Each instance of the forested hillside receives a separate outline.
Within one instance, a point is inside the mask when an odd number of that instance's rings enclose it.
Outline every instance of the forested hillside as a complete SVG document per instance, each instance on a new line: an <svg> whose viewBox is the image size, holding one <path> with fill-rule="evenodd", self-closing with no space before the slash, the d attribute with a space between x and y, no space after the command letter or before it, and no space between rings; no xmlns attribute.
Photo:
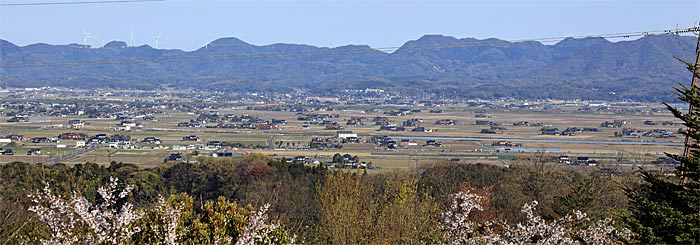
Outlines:
<svg viewBox="0 0 700 245"><path fill-rule="evenodd" d="M35 44L21 47L0 39L0 59L3 65L0 73L4 85L20 87L59 86L87 88L119 88L158 89L163 83L179 88L188 88L239 91L286 91L291 88L301 88L320 93L343 89L379 88L408 94L425 92L464 98L482 98L515 97L521 99L557 98L564 99L578 98L587 99L666 101L674 99L670 86L688 79L674 61L674 55L689 60L694 46L694 37L667 35L649 36L630 41L611 42L601 38L567 39L553 45L547 45L537 42L511 42L495 39L480 40L469 38L460 39L437 35L428 35L406 43L394 52L387 53L361 45L351 45L333 48L323 48L306 45L286 44L255 46L235 38L222 38L194 51L169 50L155 49L149 46L127 47L127 43L114 41L100 48L86 48L79 44L61 45Z"/></svg>

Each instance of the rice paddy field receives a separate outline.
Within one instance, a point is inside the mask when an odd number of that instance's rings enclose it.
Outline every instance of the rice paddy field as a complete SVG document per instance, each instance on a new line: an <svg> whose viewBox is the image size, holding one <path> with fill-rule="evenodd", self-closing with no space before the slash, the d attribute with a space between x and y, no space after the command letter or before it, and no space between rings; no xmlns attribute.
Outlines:
<svg viewBox="0 0 700 245"><path fill-rule="evenodd" d="M276 158L303 156L322 162L330 161L335 153L357 155L361 161L372 162L381 171L413 168L418 164L430 164L441 161L506 165L542 159L550 160L561 155L587 157L599 161L595 168L627 166L632 169L638 164L647 164L667 153L681 153L684 138L676 132L683 126L668 112L623 113L583 111L575 107L559 107L543 110L478 108L454 106L440 108L443 113L429 113L427 107L415 107L422 112L399 116L389 116L379 112L369 113L366 106L333 111L318 111L313 113L339 114L338 118L330 118L347 130L352 131L365 141L375 136L408 137L413 144L392 149L369 143L344 143L341 149L309 149L309 142L314 138L334 138L338 130L328 130L317 122L297 120L297 113L285 111L258 111L235 108L214 110L222 114L249 115L267 119L284 119L287 123L274 130L195 127L178 127L177 123L197 118L196 114L170 110L154 115L158 121L137 120L143 126L127 131L116 131L119 120L105 119L95 119L79 116L57 117L32 117L29 122L15 123L6 122L10 117L0 116L0 137L11 134L22 135L28 139L36 137L52 137L68 132L82 133L87 135L106 134L110 136L117 134L130 136L138 149L113 149L108 146L62 162L69 163L95 162L106 165L112 161L138 164L145 167L152 167L162 163L169 154L179 152L194 159L206 156L210 151L198 148L209 141L223 141L231 143L238 143L244 147L227 149L233 152L246 153L260 153ZM64 154L75 149L77 142L69 140L49 143L33 143L27 140L5 145L2 149L13 149L15 156L0 156L0 162L22 161L27 162L40 162L47 157ZM406 127L406 131L379 131L379 126L372 121L376 117L387 117L390 123L398 125L409 119L420 119L419 125L432 132L412 132L413 127ZM616 137L625 128L633 128L639 131L663 130L674 133L675 137L667 138L633 137ZM556 128L562 131L571 127L582 128L597 128L599 132L577 132L575 136L542 135L541 128ZM503 127L494 134L481 133L482 129L489 129L489 125L476 125L476 120L487 120ZM78 130L66 128L70 119L82 119L87 125ZM601 127L601 123L624 119L627 124L617 128ZM155 137L161 140L159 146L140 142L147 137ZM363 125L345 125L351 117L364 118ZM605 143L609 141L616 142L654 142L655 145L623 144ZM437 120L448 119L456 121L456 125L436 125ZM183 141L183 137L196 134L201 140L197 142ZM517 146L492 146L498 141L509 141ZM424 146L429 139L436 139L442 146ZM28 149L41 149L40 155L26 156ZM191 146L189 150L173 150L173 146ZM514 123L527 121L532 126L514 126ZM382 107L384 112L402 107ZM656 104L646 104L643 108L660 107ZM673 125L661 125L665 121L675 122ZM657 125L648 125L644 121L654 121ZM458 138L477 138L464 140ZM527 140L542 140L534 142Z"/></svg>

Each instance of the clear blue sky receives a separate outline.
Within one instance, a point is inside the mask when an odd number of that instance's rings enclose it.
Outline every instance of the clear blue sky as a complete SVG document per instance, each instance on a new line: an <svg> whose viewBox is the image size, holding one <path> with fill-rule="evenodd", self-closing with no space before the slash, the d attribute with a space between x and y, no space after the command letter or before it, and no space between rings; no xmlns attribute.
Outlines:
<svg viewBox="0 0 700 245"><path fill-rule="evenodd" d="M136 43L153 45L153 35L161 33L160 47L192 50L203 46L205 35L210 41L223 37L235 37L256 45L276 43L299 43L329 47L351 44L365 44L375 47L399 46L409 40L414 40L425 34L439 34L458 37L517 39L671 29L676 26L689 27L700 19L700 0L659 0L655 1L635 0L573 0L507 1L499 0L467 1L333 0L315 1L229 0L169 0L162 2L0 7L0 38L22 45L40 42L54 44L82 43L82 29L92 33L91 44L100 46L102 34L106 40L128 40L129 34L133 30ZM55 2L60 0L0 0L3 3Z"/></svg>

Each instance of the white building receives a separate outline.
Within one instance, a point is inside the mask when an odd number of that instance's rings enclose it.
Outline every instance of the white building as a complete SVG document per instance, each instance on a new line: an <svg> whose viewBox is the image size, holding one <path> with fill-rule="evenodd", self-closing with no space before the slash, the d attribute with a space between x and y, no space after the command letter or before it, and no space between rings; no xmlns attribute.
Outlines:
<svg viewBox="0 0 700 245"><path fill-rule="evenodd" d="M73 129L80 129L84 128L85 124L84 122L80 121L81 122L77 122L71 123L70 128Z"/></svg>
<svg viewBox="0 0 700 245"><path fill-rule="evenodd" d="M590 101L588 104L589 107L596 107L607 106L608 104L604 101Z"/></svg>
<svg viewBox="0 0 700 245"><path fill-rule="evenodd" d="M336 138L340 139L344 139L352 137L357 138L357 134L352 132L353 131L337 131L336 134Z"/></svg>

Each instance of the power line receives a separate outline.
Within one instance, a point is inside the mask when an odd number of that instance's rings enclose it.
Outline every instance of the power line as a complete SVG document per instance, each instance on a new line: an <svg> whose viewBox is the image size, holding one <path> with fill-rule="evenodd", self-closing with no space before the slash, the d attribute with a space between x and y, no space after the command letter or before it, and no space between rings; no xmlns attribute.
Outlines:
<svg viewBox="0 0 700 245"><path fill-rule="evenodd" d="M106 0L104 1L87 1L53 2L45 2L23 3L0 3L0 6L6 7L17 6L35 6L56 5L67 5L90 4L102 4L121 3L125 3L148 2L161 2L166 0Z"/></svg>
<svg viewBox="0 0 700 245"><path fill-rule="evenodd" d="M87 65L99 65L129 63L154 62L169 62L191 60L241 59L264 58L280 58L308 56L330 54L340 54L367 51L374 51L393 52L399 50L421 50L470 47L489 46L501 46L514 45L518 43L529 42L549 43L561 41L568 38L580 39L585 38L626 38L655 35L666 35L664 34L676 35L700 31L700 27L692 27L683 29L617 33L590 35L571 36L513 40L504 40L473 42L445 45L432 45L408 47L399 47L401 46L373 48L369 47L336 50L329 50L305 52L262 53L252 54L235 54L191 56L187 56L156 58L144 58L101 60L42 62L16 62L4 63L0 62L0 68L11 67L46 66L64 66Z"/></svg>

